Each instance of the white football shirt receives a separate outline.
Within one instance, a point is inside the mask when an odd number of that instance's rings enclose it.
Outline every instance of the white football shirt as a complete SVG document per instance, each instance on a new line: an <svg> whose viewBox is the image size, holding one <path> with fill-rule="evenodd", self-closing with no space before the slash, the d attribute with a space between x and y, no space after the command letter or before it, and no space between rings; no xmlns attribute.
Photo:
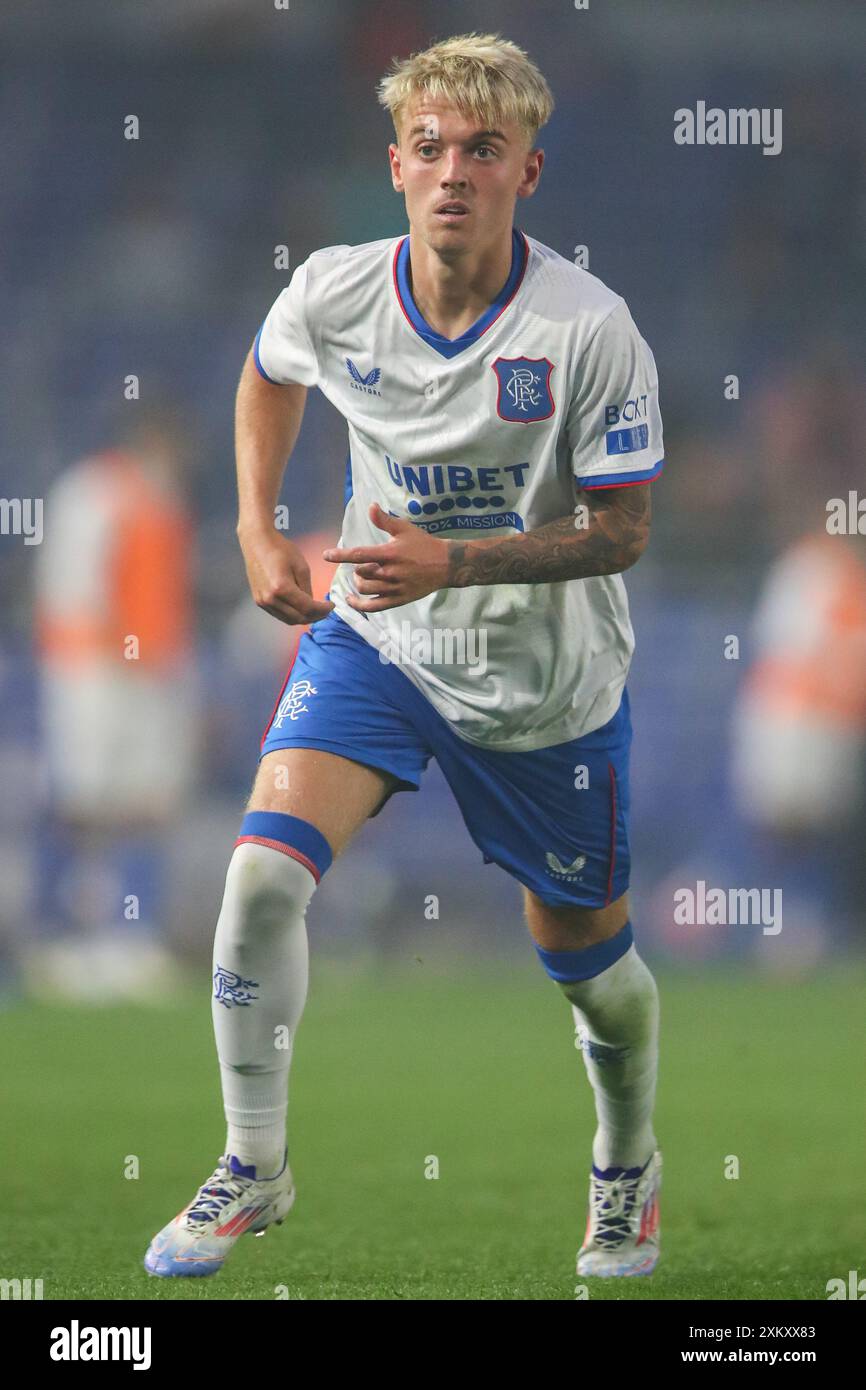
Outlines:
<svg viewBox="0 0 866 1390"><path fill-rule="evenodd" d="M449 341L430 328L413 302L408 275L409 235L355 246L343 245L318 250L299 266L269 312L255 342L255 362L263 377L274 383L318 386L347 421L349 442L342 548L382 543L389 540L367 517L371 502L447 540L513 536L570 514L580 523L581 490L649 481L662 470L663 452L656 366L622 299L595 277L515 228L511 275L496 300L461 337ZM606 723L618 708L634 644L623 578L618 574L551 583L494 585L440 590L412 603L366 616L346 605L345 596L355 591L352 565L337 566L329 594L340 616L416 684L462 739L506 752L533 750L579 737Z"/></svg>

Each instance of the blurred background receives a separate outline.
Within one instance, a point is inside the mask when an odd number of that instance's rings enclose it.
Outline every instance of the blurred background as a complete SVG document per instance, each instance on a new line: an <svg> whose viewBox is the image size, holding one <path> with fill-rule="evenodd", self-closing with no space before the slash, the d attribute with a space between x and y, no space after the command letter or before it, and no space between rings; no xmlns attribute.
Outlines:
<svg viewBox="0 0 866 1390"><path fill-rule="evenodd" d="M864 258L866 249L866 117L861 94L866 12L856 3L595 0L582 12L565 0L295 0L283 11L261 0L79 0L73 8L32 0L0 9L0 277L7 329L0 340L3 523L0 556L0 980L9 1003L29 994L93 1000L164 998L179 963L204 980L227 861L256 765L259 742L299 635L252 605L236 540L231 416L238 372L260 322L297 265L318 247L396 236L407 231L402 198L391 189L386 150L393 133L374 91L390 61L455 32L498 32L524 46L548 78L558 106L539 140L547 159L537 196L518 205L518 226L570 259L586 246L589 269L624 296L658 363L668 464L654 491L654 540L627 582L638 644L630 681L635 735L632 790L633 922L647 958L674 966L726 963L801 975L864 951L863 789L866 730L866 535L827 535L827 501L865 488ZM421 793L396 795L325 878L310 915L316 952L344 960L419 961L437 953L530 961L517 887L477 852L433 763ZM314 392L283 490L292 535L314 554L339 533L346 442L344 421ZM706 106L783 108L783 152L675 144L674 110ZM674 891L703 881L710 887L783 889L784 928L772 937L755 925L683 927L674 920ZM116 659L118 633L138 635L142 649ZM274 269L274 247L285 244L290 264Z"/></svg>

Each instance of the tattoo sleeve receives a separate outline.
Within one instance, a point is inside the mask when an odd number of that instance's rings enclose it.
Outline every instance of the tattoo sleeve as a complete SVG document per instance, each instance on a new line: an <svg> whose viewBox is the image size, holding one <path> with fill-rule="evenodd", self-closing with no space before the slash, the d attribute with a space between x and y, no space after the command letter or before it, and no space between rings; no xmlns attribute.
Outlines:
<svg viewBox="0 0 866 1390"><path fill-rule="evenodd" d="M449 543L449 587L510 583L546 583L622 572L636 562L647 543L651 516L650 484L593 490L580 494L581 502L573 515L561 517L532 531L509 538Z"/></svg>

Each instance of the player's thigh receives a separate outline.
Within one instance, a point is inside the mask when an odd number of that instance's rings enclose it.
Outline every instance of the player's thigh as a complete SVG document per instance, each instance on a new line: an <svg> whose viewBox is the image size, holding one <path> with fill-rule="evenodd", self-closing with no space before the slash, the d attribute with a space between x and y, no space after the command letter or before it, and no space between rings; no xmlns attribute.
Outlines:
<svg viewBox="0 0 866 1390"><path fill-rule="evenodd" d="M289 747L272 751L261 759L246 810L278 812L298 817L312 824L327 840L335 856L341 852L368 817L380 807L397 783L397 779L385 772L334 754L315 749Z"/></svg>
<svg viewBox="0 0 866 1390"><path fill-rule="evenodd" d="M579 950L609 939L618 933L629 919L628 893L624 893L617 900L603 907L591 907L547 904L528 888L524 888L525 915L530 932L535 942L544 949L554 951Z"/></svg>

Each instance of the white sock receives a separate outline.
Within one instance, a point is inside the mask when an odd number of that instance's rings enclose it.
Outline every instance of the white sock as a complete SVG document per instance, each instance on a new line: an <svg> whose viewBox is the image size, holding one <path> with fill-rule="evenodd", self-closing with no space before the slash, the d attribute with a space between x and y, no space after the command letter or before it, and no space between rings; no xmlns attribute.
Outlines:
<svg viewBox="0 0 866 1390"><path fill-rule="evenodd" d="M653 976L632 945L613 965L591 979L559 984L570 1002L587 1073L594 1092L598 1124L593 1143L593 1162L598 1169L642 1167L657 1147L652 1122L657 1077L659 1016L658 992Z"/></svg>
<svg viewBox="0 0 866 1390"><path fill-rule="evenodd" d="M304 914L317 883L309 870L287 854L255 842L236 846L228 868L224 896L214 938L212 1012L228 1131L226 1151L246 1165L254 1163L259 1179L276 1175L284 1161L289 1072L295 1035L305 1005L308 983L308 944Z"/></svg>

